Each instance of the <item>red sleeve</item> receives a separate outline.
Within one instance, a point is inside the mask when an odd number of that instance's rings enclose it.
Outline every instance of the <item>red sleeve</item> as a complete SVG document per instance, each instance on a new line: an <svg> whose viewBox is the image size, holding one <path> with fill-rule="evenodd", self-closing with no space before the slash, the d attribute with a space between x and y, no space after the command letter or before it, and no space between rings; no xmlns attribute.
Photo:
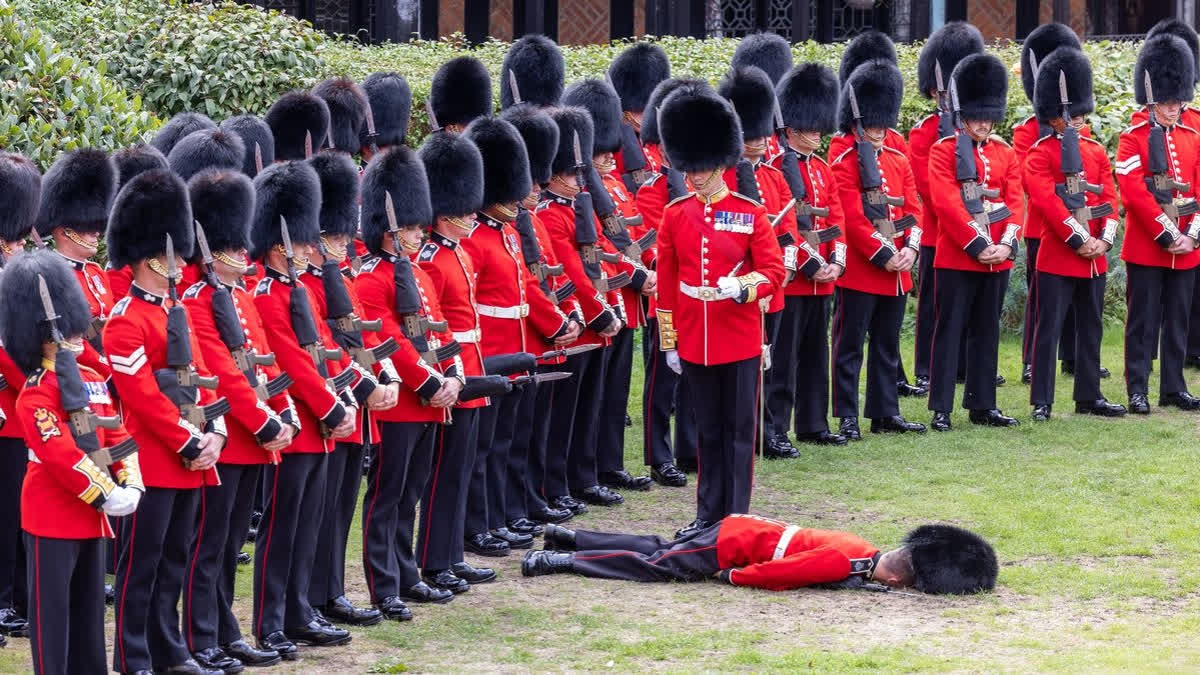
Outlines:
<svg viewBox="0 0 1200 675"><path fill-rule="evenodd" d="M381 320L382 326L381 335L392 337L400 347L390 358L401 380L407 388L415 392L420 390L431 378L439 378L424 361L411 342L405 335L394 314L394 286L389 275L385 284L383 274L371 272L358 276L358 289L365 316L368 320Z"/></svg>
<svg viewBox="0 0 1200 675"><path fill-rule="evenodd" d="M1112 211L1111 215L1104 217L1105 221L1119 219L1119 208L1116 185L1111 162L1105 149L1097 142L1093 142L1098 150L1097 155L1100 160L1100 184L1103 190L1098 203L1091 206L1107 203L1111 205Z"/></svg>
<svg viewBox="0 0 1200 675"><path fill-rule="evenodd" d="M0 373L4 378L9 388L15 391L20 390L24 383L26 378L24 374L4 349L0 348Z"/></svg>
<svg viewBox="0 0 1200 675"><path fill-rule="evenodd" d="M79 356L77 360L80 365L85 366L95 371L104 378L108 379L111 374L110 366L107 361L95 348L91 343L85 340L83 343L83 351Z"/></svg>
<svg viewBox="0 0 1200 675"><path fill-rule="evenodd" d="M673 234L678 208L674 210L669 206L664 210L657 241L658 252L657 273L657 291L656 306L658 312L672 312L677 305L678 283L678 263L674 249Z"/></svg>
<svg viewBox="0 0 1200 675"><path fill-rule="evenodd" d="M543 337L552 338L565 332L567 325L567 318L543 291L536 276L527 269L522 269L521 273L525 284L525 297L530 307L529 318L532 324Z"/></svg>
<svg viewBox="0 0 1200 675"><path fill-rule="evenodd" d="M850 558L833 546L825 545L766 562L753 564L743 568L730 570L729 580L732 585L753 587L771 590L789 590L824 583L831 583L847 578L851 571Z"/></svg>
<svg viewBox="0 0 1200 675"><path fill-rule="evenodd" d="M786 271L783 264L782 253L776 235L766 214L765 208L759 207L756 212L750 248L753 267L753 271L760 273L766 278L769 285L769 289L760 289L756 295L760 298L779 292L786 276Z"/></svg>
<svg viewBox="0 0 1200 675"><path fill-rule="evenodd" d="M876 235L876 228L866 217L861 201L860 185L855 156L848 154L833 166L835 185L845 218L843 230L848 246L860 252L878 267L883 268L894 253Z"/></svg>
<svg viewBox="0 0 1200 675"><path fill-rule="evenodd" d="M1014 241L1020 241L1026 219L1026 210L1021 167L1022 163L1014 151L1011 155L1011 160L1004 178L1003 198L1012 215L1006 223L1015 224L1019 227Z"/></svg>
<svg viewBox="0 0 1200 675"><path fill-rule="evenodd" d="M913 215L920 226L924 226L924 210L921 198L917 191L913 172L911 166L905 157L904 165L905 169L904 184L904 204L900 209L906 215ZM911 245L912 230L905 238L905 245ZM919 238L916 244L920 243Z"/></svg>
<svg viewBox="0 0 1200 675"><path fill-rule="evenodd" d="M1055 192L1055 175L1051 165L1049 154L1043 146L1031 148L1024 163L1024 185L1031 204L1036 204L1038 209L1044 213L1044 220L1054 232L1061 242L1068 240L1073 232L1067 221L1072 216Z"/></svg>
<svg viewBox="0 0 1200 675"><path fill-rule="evenodd" d="M566 220L567 211L545 213L544 223L550 236L555 253L568 278L575 283L577 289L573 298L579 302L584 318L585 325L590 323L606 311L610 311L607 304L586 273L578 250L575 244L574 223Z"/></svg>
<svg viewBox="0 0 1200 675"><path fill-rule="evenodd" d="M43 468L47 469L64 489L90 505L99 508L103 503L105 498L116 486L110 475L94 463L75 443L64 412L57 398L58 388L41 385L24 389L17 401L17 413L25 432L24 436L27 445ZM52 377L48 372L42 377Z"/></svg>
<svg viewBox="0 0 1200 675"><path fill-rule="evenodd" d="M972 242L980 237L970 223L974 221L962 202L960 186L956 176L956 147L954 141L942 141L935 144L930 150L928 161L928 177L932 211L936 213L939 229L960 249L967 251Z"/></svg>
<svg viewBox="0 0 1200 675"><path fill-rule="evenodd" d="M1121 196L1127 212L1137 214L1139 218L1126 218L1127 225L1134 222L1151 223L1164 213L1145 184L1146 173L1141 145L1138 138L1133 133L1125 133L1120 136L1116 155L1117 173L1117 182L1120 188ZM1154 240L1160 232L1147 232L1143 234Z"/></svg>

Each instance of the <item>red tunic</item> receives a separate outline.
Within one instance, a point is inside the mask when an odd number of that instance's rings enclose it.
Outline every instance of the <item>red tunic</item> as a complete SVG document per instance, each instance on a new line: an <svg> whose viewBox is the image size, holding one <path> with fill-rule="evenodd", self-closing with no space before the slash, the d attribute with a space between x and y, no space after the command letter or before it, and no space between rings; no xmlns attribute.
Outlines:
<svg viewBox="0 0 1200 675"><path fill-rule="evenodd" d="M789 590L817 584L841 581L852 574L852 561L870 559L880 551L870 543L852 533L800 528L781 521L756 516L736 514L723 518L717 537L717 560L722 570L731 569L730 584L774 590ZM778 550L785 537L783 551Z"/></svg>
<svg viewBox="0 0 1200 675"><path fill-rule="evenodd" d="M1060 170L1060 138L1056 135L1040 138L1031 148L1024 163L1024 183L1029 199L1027 223L1038 226L1043 234L1037 258L1037 270L1066 276L1090 278L1107 272L1107 257L1102 255L1090 261L1080 256L1067 243L1073 232L1071 225L1073 218L1055 192L1055 185L1063 183L1064 177ZM1098 142L1089 138L1081 138L1080 148L1085 176L1088 182L1101 185L1103 191L1100 195L1086 193L1087 206L1095 206L1106 202L1112 205L1114 214L1106 218L1097 218L1080 225L1089 231L1091 236L1100 236L1108 219L1115 221L1117 205L1114 180L1111 165L1104 147Z"/></svg>
<svg viewBox="0 0 1200 675"><path fill-rule="evenodd" d="M429 241L421 248L416 260L417 264L430 278L433 289L454 340L462 345L461 357L465 376L479 376L484 374L483 355L480 346L482 332L476 308L476 285L477 273L471 257L460 244L433 231ZM484 397L457 404L462 408L479 408L489 404L489 399Z"/></svg>
<svg viewBox="0 0 1200 675"><path fill-rule="evenodd" d="M15 421L12 426L24 429L26 445L30 448L28 467L21 490L21 528L34 536L66 539L89 539L114 536L108 518L101 509L105 497L119 485L144 491L136 453L108 467L99 467L76 445L70 431L67 412L62 408L57 377L49 362L28 378L17 402L19 423ZM103 376L82 366L80 371L92 411L101 416L114 416L116 412ZM129 437L122 425L119 429L97 429L100 448L112 447Z"/></svg>
<svg viewBox="0 0 1200 675"><path fill-rule="evenodd" d="M997 265L984 265L975 258L988 243L971 225L971 219L963 204L956 175L956 137L946 137L936 142L929 153L928 175L931 198L926 213L936 212L941 225L934 263L934 267L981 272L997 272L1011 269L1012 263L1009 259ZM999 200L989 200L1008 206L1012 215L1004 220L991 224L988 233L992 244L1010 242L1015 245L1024 216L1024 197L1021 180L1021 171L1016 154L1010 146L996 135L983 142L974 144L976 170L980 186L1001 191ZM1009 226L1016 228L1009 234ZM929 235L924 231L922 240Z"/></svg>
<svg viewBox="0 0 1200 675"><path fill-rule="evenodd" d="M908 142L909 149L907 153L918 193L925 205L931 205L932 199L929 171L929 156L933 144L939 140L939 116L935 113L928 116L909 131ZM938 222L938 214L934 208L925 208L925 216L921 225L923 232L922 241L924 246L935 246L939 245Z"/></svg>
<svg viewBox="0 0 1200 675"><path fill-rule="evenodd" d="M186 489L219 483L215 469L193 471L186 468L182 460L195 458L200 452L198 444L203 432L181 417L178 407L161 392L155 379L155 371L166 368L168 299L139 288L135 283L126 297L117 303L103 333L103 344L112 368L112 380L121 394L126 427L139 446L139 458L145 485L153 487ZM203 376L211 376L194 331L190 336L195 368ZM210 390L200 387L200 405L206 405L217 398ZM223 422L218 420L214 427L222 435L226 434Z"/></svg>
<svg viewBox="0 0 1200 675"><path fill-rule="evenodd" d="M658 315L662 331L665 315L669 315L677 335L677 347L680 358L700 365L718 365L760 356L764 340L762 328L763 317L757 301L738 303L731 299L705 299L706 289L716 289L719 278L729 275L741 276L756 272L764 278L757 286L756 296L760 299L778 292L785 275L781 250L762 205L736 193L726 192L709 206L691 193L668 204L659 236L658 291Z"/></svg>
<svg viewBox="0 0 1200 675"><path fill-rule="evenodd" d="M1024 167L1027 154L1032 146L1041 136L1041 128L1035 116L1029 116L1013 127L1012 134L1012 146L1017 155L1019 164ZM1042 235L1041 223L1032 218L1028 218L1023 229L1023 235L1025 239L1040 239ZM1091 137L1090 127L1085 124L1080 130L1081 137ZM1023 188L1026 194L1029 194L1028 186L1024 186L1024 175L1022 175Z"/></svg>
<svg viewBox="0 0 1200 675"><path fill-rule="evenodd" d="M603 175L602 180L620 215L625 218L633 218L640 214L634 197L628 194L622 182L611 173ZM619 291L624 310L627 327L635 329L645 324L641 309L641 293L629 285ZM629 228L629 235L635 241L647 232L644 221L642 225ZM653 260L653 249L643 252L642 260L636 261L625 261L635 262L639 265L649 265ZM625 269L632 275L633 265L629 265Z"/></svg>
<svg viewBox="0 0 1200 675"><path fill-rule="evenodd" d="M791 199L790 190L782 173L778 168L765 161L760 161L754 168L757 189L762 199L761 203L765 208L769 220L777 216ZM774 228L776 237L790 232L794 238L797 234L794 217L784 216ZM785 293L773 293L768 308L768 313L774 313L783 310ZM723 178L728 188L736 192L738 187L736 168L730 168L724 173Z"/></svg>
<svg viewBox="0 0 1200 675"><path fill-rule="evenodd" d="M1175 269L1191 269L1200 263L1200 249L1184 255L1171 254L1155 239L1164 233L1164 223L1170 222L1150 192L1145 182L1150 176L1147 169L1150 125L1145 119L1122 133L1119 140L1116 162L1117 182L1125 209L1125 235L1122 246L1121 259L1134 264ZM1200 166L1200 133L1188 126L1178 123L1164 133L1169 173L1176 182L1189 184L1189 190L1172 192L1174 197L1195 198ZM1180 218L1177 229L1185 233L1195 216L1189 215ZM1169 234L1163 240L1169 247L1173 235Z"/></svg>
<svg viewBox="0 0 1200 675"><path fill-rule="evenodd" d="M920 235L910 230L907 235L886 242L865 215L862 202L857 149L851 145L833 164L834 179L845 216L844 230L847 246L845 273L835 282L838 287L879 295L896 296L906 294L912 287L910 271L895 272L884 269L887 262L903 245L919 249ZM922 222L922 208L911 169L905 154L886 145L876 154L885 192L893 196L904 196L904 206L888 208L893 221L910 214L916 217L918 223Z"/></svg>
<svg viewBox="0 0 1200 675"><path fill-rule="evenodd" d="M585 326L595 326L606 325L617 317L604 294L599 293L586 273L576 242L573 200L548 193L550 198L539 205L537 214L550 236L554 252L569 279L575 284L577 290L573 296L580 308ZM606 346L611 342L606 338L601 337L594 329L586 328L580 336L579 344L600 344ZM597 233L601 232L601 225L596 222ZM603 235L599 235L598 240L603 241Z"/></svg>
<svg viewBox="0 0 1200 675"><path fill-rule="evenodd" d="M4 350L0 347L0 375L3 375L7 385L0 393L0 410L4 414L6 421L0 428L0 437L7 438L23 438L23 430L21 424L13 420L17 420L16 409L17 399L25 380L25 376Z"/></svg>
<svg viewBox="0 0 1200 675"><path fill-rule="evenodd" d="M548 266L557 267L559 262L553 246L551 238L543 222L537 213L530 213L533 229L538 242L541 260ZM577 315L577 320L582 321L582 313L578 302L573 295L561 303L558 307L563 314L564 318L573 313ZM549 290L556 291L571 282L564 269L563 273L551 276L546 279ZM527 294L540 293L546 293L535 275L529 274L527 278ZM553 359L539 360L540 364L560 364L565 362L565 357L557 357ZM528 326L532 321L531 317L526 317L527 330L533 330Z"/></svg>
<svg viewBox="0 0 1200 675"><path fill-rule="evenodd" d="M830 165L824 159L815 154L805 155L797 153L801 175L805 183L807 203L815 207L829 209L829 217L810 216L814 230L828 229L835 226L844 228L844 214ZM799 274L784 289L784 296L824 296L833 294L834 282L818 283ZM836 239L820 244L816 251L826 263L832 261L836 250L845 248L845 234ZM797 240L797 269L801 268L812 257ZM783 158L782 153L773 160L773 166L780 169ZM795 217L787 216L791 223L795 228Z"/></svg>
<svg viewBox="0 0 1200 675"><path fill-rule="evenodd" d="M831 138L827 156L831 164L835 163L837 158L855 145L856 138L853 133L836 132ZM883 145L896 150L907 156L909 152L908 144L902 134L895 129L889 128L885 134Z"/></svg>

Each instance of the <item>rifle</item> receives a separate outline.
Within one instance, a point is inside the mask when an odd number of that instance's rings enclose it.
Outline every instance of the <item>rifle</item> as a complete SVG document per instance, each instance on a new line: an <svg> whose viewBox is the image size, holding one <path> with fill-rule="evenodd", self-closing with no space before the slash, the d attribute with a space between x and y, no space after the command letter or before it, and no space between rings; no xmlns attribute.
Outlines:
<svg viewBox="0 0 1200 675"><path fill-rule="evenodd" d="M469 376L465 378L466 381L458 396L458 402L464 402L481 398L502 396L512 391L513 387L511 380L506 377L498 375L487 375L483 376Z"/></svg>
<svg viewBox="0 0 1200 675"><path fill-rule="evenodd" d="M576 241L586 273L598 292L605 293L624 287L630 282L627 274L623 272L613 277L606 277L600 265L601 261L612 263L619 262L619 255L604 253L597 244L598 238L594 221L594 208L591 195L587 190L585 175L588 167L583 161L578 132L575 132L573 140L576 180L576 185L579 190L573 201Z"/></svg>
<svg viewBox="0 0 1200 675"><path fill-rule="evenodd" d="M625 171L622 175L622 179L626 187L632 195L635 195L643 183L650 178L650 172L646 170L647 164L646 159L636 133L629 123L621 122L621 146L620 150Z"/></svg>
<svg viewBox="0 0 1200 675"><path fill-rule="evenodd" d="M990 225L1011 217L1011 212L1005 203L994 209L988 209L983 199L997 199L1001 197L999 189L990 189L979 184L975 144L962 125L956 81L952 79L950 85L950 97L955 124L955 154L956 178L960 186L960 196L964 206L971 217L970 223L977 236L983 239L988 246L995 243L991 235ZM1014 237L1020 225L1011 224L1004 238Z"/></svg>
<svg viewBox="0 0 1200 675"><path fill-rule="evenodd" d="M561 288L556 291L551 289L548 281L549 277L563 274L563 265L550 266L544 260L529 211L523 207L519 207L515 225L520 241L523 261L531 274L537 278L541 289L552 303L559 305L572 295L576 289L574 283L568 280Z"/></svg>
<svg viewBox="0 0 1200 675"><path fill-rule="evenodd" d="M661 171L667 181L668 203L689 193L686 182L686 179L683 173L672 168L664 166Z"/></svg>
<svg viewBox="0 0 1200 675"><path fill-rule="evenodd" d="M537 365L536 357L532 354L521 352L506 354L497 354L483 359L483 368L486 373L504 376L508 376L536 369Z"/></svg>
<svg viewBox="0 0 1200 675"><path fill-rule="evenodd" d="M177 406L182 417L198 430L203 430L207 424L228 413L231 409L228 400L222 397L213 403L204 406L196 405L198 387L215 390L218 384L218 378L199 375L194 366L190 330L185 311L179 300L176 285L178 270L172 238L168 233L166 240L168 295L171 302L167 318L167 343L166 368L155 370L155 377L160 390Z"/></svg>
<svg viewBox="0 0 1200 675"><path fill-rule="evenodd" d="M597 170L593 167L588 167L585 172L586 183L597 215L600 218L605 237L633 261L641 260L642 252L656 241L657 231L651 230L636 241L632 240L628 231L628 227L642 224L642 216L638 215L632 218L626 218L619 213Z"/></svg>
<svg viewBox="0 0 1200 675"><path fill-rule="evenodd" d="M364 344L363 331L378 331L382 329L382 320L365 321L356 314L351 300L338 262L331 257L323 243L318 243L319 249L323 257L321 268L321 279L325 294L328 322L334 339L340 347L348 352L356 363L368 369L397 351L398 347L393 338L389 337L374 348L366 348ZM354 247L352 241L348 248Z"/></svg>
<svg viewBox="0 0 1200 675"><path fill-rule="evenodd" d="M531 384L536 385L546 382L550 382L564 380L573 376L573 372L557 371L552 371L543 373L531 373L526 375L518 376L509 380L513 388L522 388Z"/></svg>
<svg viewBox="0 0 1200 675"><path fill-rule="evenodd" d="M1074 218L1077 224L1071 239L1079 238L1081 244L1089 237L1088 224L1090 220L1112 215L1113 211L1112 205L1107 202L1094 207L1088 207L1086 203L1086 193L1102 194L1103 190L1101 186L1087 182L1082 160L1078 130L1070 124L1069 99L1065 74L1060 70L1058 82L1064 127L1061 137L1060 162L1065 181L1055 186L1055 191ZM1110 227L1106 226L1102 239L1111 242L1112 234L1108 231ZM1116 229L1114 223L1111 229Z"/></svg>
<svg viewBox="0 0 1200 675"><path fill-rule="evenodd" d="M1040 70L1040 66L1035 55L1032 50L1029 53L1030 68L1033 78L1034 85L1036 88L1036 83ZM1054 132L1047 124L1038 119L1038 139Z"/></svg>
<svg viewBox="0 0 1200 675"><path fill-rule="evenodd" d="M1166 222L1159 221L1165 230L1156 239L1160 246L1168 247L1182 234L1177 227L1181 217L1197 213L1200 208L1194 198L1181 198L1178 203L1173 195L1175 191L1186 192L1191 190L1190 184L1178 182L1174 179L1167 156L1165 129L1157 120L1155 112L1156 104L1149 70L1143 74L1147 100L1147 110L1150 127L1148 141L1148 158L1146 170L1150 175L1144 178L1147 188L1166 217ZM1196 239L1200 231L1200 224L1194 219L1188 235Z"/></svg>
<svg viewBox="0 0 1200 675"><path fill-rule="evenodd" d="M55 372L57 377L61 404L67 413L69 428L76 444L93 462L102 467L110 465L136 452L138 448L136 441L131 437L110 448L101 448L96 432L98 428L113 430L120 428L121 420L119 416L107 417L98 416L90 408L89 399L74 352L60 331L57 321L60 317L56 312L45 279L39 273L38 278L40 296L52 340L58 345L55 356Z"/></svg>
<svg viewBox="0 0 1200 675"><path fill-rule="evenodd" d="M282 393L293 384L292 378L285 372L263 384L259 377L256 367L273 365L276 361L274 354L261 355L246 348L246 337L236 310L230 290L220 281L215 271L213 257L203 226L196 220L195 225L197 244L201 252L203 276L204 280L213 290L211 301L214 322L221 341L228 349L237 367L243 374L259 399L265 401Z"/></svg>
<svg viewBox="0 0 1200 675"><path fill-rule="evenodd" d="M946 137L955 133L956 127L954 120L957 107L952 110L952 106L947 103L947 91L944 81L943 72L939 60L935 60L935 70L936 97L938 120L938 138ZM952 94L952 98L956 99L956 94ZM951 87L955 86L952 79Z"/></svg>
<svg viewBox="0 0 1200 675"><path fill-rule="evenodd" d="M862 191L862 203L865 215L880 234L889 241L917 225L915 216L908 214L894 221L890 218L889 206L903 206L905 202L904 197L891 197L882 187L882 177L880 172L874 147L866 138L854 88L848 86L848 94L856 129L856 151Z"/></svg>
<svg viewBox="0 0 1200 675"><path fill-rule="evenodd" d="M597 343L590 344L562 347L545 352L536 358L539 360L549 360L559 358L564 358L594 350L602 346Z"/></svg>
<svg viewBox="0 0 1200 675"><path fill-rule="evenodd" d="M810 279L827 263L819 251L820 245L836 239L842 234L840 227L834 226L818 230L813 228L812 217L829 217L829 208L815 207L808 201L806 184L800 172L798 156L787 141L786 128L777 102L774 111L777 141L783 150L781 160L781 170L793 198L772 223L773 229L790 209L795 215L798 232L802 240L799 245L809 256L809 260L799 271ZM784 243L785 238L790 239L789 232L779 236L781 246L786 247L795 242Z"/></svg>

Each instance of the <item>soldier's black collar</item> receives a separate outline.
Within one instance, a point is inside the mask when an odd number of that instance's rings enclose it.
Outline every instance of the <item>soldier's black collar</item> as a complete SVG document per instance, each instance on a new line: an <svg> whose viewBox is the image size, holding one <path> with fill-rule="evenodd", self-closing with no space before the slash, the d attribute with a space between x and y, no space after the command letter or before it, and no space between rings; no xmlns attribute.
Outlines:
<svg viewBox="0 0 1200 675"><path fill-rule="evenodd" d="M167 300L166 296L156 294L146 290L135 283L131 285L129 293L132 296L149 303L159 306L164 306Z"/></svg>
<svg viewBox="0 0 1200 675"><path fill-rule="evenodd" d="M310 274L318 278L322 278L322 268L310 262L306 267L306 273Z"/></svg>
<svg viewBox="0 0 1200 675"><path fill-rule="evenodd" d="M430 239L433 243L453 251L460 243L435 231L430 233Z"/></svg>
<svg viewBox="0 0 1200 675"><path fill-rule="evenodd" d="M569 206L573 205L574 198L565 197L556 193L548 189L543 192L543 196L545 200L562 205Z"/></svg>
<svg viewBox="0 0 1200 675"><path fill-rule="evenodd" d="M282 272L264 264L264 276L280 283L291 286L292 282L289 274L285 272Z"/></svg>
<svg viewBox="0 0 1200 675"><path fill-rule="evenodd" d="M496 231L502 231L505 223L483 213L479 213L477 221Z"/></svg>
<svg viewBox="0 0 1200 675"><path fill-rule="evenodd" d="M70 257L57 250L54 251L65 260L77 271L82 271L86 269L87 261L79 260Z"/></svg>

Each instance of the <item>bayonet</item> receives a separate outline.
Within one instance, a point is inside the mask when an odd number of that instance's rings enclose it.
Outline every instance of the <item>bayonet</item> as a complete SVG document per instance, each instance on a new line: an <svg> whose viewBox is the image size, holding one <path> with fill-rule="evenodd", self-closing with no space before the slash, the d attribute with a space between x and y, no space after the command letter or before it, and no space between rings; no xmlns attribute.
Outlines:
<svg viewBox="0 0 1200 675"><path fill-rule="evenodd" d="M304 146L304 152L306 160L311 158L313 154L313 140L311 131L306 131Z"/></svg>
<svg viewBox="0 0 1200 675"><path fill-rule="evenodd" d="M943 107L945 102L944 103L943 97L946 92L946 87L944 83L943 71L939 60L935 59L934 68L936 92L938 96L938 101L939 107ZM953 81L951 85L953 87Z"/></svg>
<svg viewBox="0 0 1200 675"><path fill-rule="evenodd" d="M254 147L254 159L256 174L261 173L263 169L263 159L262 150L260 145L256 140Z"/></svg>
<svg viewBox="0 0 1200 675"><path fill-rule="evenodd" d="M1060 70L1058 82L1060 98L1060 102L1063 109L1063 119L1066 124L1070 125L1071 116L1069 112L1070 103L1066 78L1065 71Z"/></svg>
<svg viewBox="0 0 1200 675"><path fill-rule="evenodd" d="M431 98L426 98L425 103L426 110L431 129L431 133L436 133L442 130L442 128L438 122L436 115L434 111Z"/></svg>
<svg viewBox="0 0 1200 675"><path fill-rule="evenodd" d="M852 86L848 88L848 96L851 107L852 116L861 129L861 116L854 88Z"/></svg>
<svg viewBox="0 0 1200 675"><path fill-rule="evenodd" d="M45 249L47 245L38 232L36 228L30 230L30 236L36 248L41 249Z"/></svg>
<svg viewBox="0 0 1200 675"><path fill-rule="evenodd" d="M510 92L512 96L514 104L520 104L523 102L521 98L519 87L515 71L510 69L508 72L508 76L510 88Z"/></svg>
<svg viewBox="0 0 1200 675"><path fill-rule="evenodd" d="M582 345L570 346L545 352L538 357L538 360L549 360L563 357L567 357L591 351L602 346L596 343Z"/></svg>
<svg viewBox="0 0 1200 675"><path fill-rule="evenodd" d="M365 120L367 136L367 143L372 155L376 154L378 151L377 139L378 135L371 106L368 104L365 111L366 115Z"/></svg>

